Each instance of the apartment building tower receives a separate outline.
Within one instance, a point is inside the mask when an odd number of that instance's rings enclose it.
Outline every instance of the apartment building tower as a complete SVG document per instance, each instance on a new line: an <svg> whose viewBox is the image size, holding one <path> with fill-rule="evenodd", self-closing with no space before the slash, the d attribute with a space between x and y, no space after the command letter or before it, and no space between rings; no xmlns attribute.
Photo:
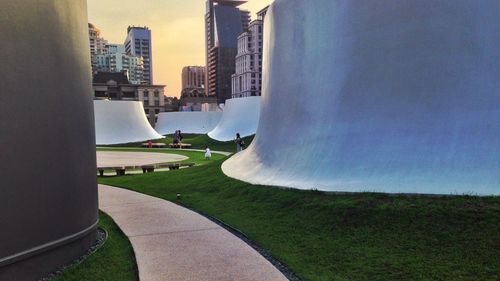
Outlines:
<svg viewBox="0 0 500 281"><path fill-rule="evenodd" d="M153 70L151 30L147 27L141 27L129 26L127 29L127 36L125 40L125 50L128 55L139 56L143 57L143 64L144 68L143 77L143 84L153 84Z"/></svg>
<svg viewBox="0 0 500 281"><path fill-rule="evenodd" d="M94 56L97 55L104 53L107 42L102 36L101 38L101 31L94 25L90 23L88 23L89 42L90 48L91 63L92 67L92 71L94 74L97 70L97 63Z"/></svg>
<svg viewBox="0 0 500 281"><path fill-rule="evenodd" d="M235 58L237 54L237 49L238 37L244 30L248 29L250 20L250 13L247 11L242 11L237 7L248 1L224 0L206 0L205 26L206 44L206 66L205 91L207 96L216 96L218 104L226 102L225 100L231 98L232 94L231 90L232 76L235 72Z"/></svg>
<svg viewBox="0 0 500 281"><path fill-rule="evenodd" d="M268 7L266 7L257 13L257 19L251 22L248 29L241 34L238 38L238 51L235 60L235 74L232 75L232 98L246 97L251 96L260 96L262 88L262 78L263 40L264 20Z"/></svg>
<svg viewBox="0 0 500 281"><path fill-rule="evenodd" d="M205 69L207 69L203 66L187 66L182 69L182 90L189 88L204 88L205 82Z"/></svg>
<svg viewBox="0 0 500 281"><path fill-rule="evenodd" d="M144 80L143 77L144 69L143 56L135 56L126 54L125 50L125 46L120 44L106 44L104 51L100 54L93 55L93 60L96 65L94 68L94 72L121 72L125 70L129 80L133 84L143 84Z"/></svg>
<svg viewBox="0 0 500 281"><path fill-rule="evenodd" d="M90 46L90 52L92 55L97 54L101 54L104 50L107 43L105 39L101 37L101 31L94 25L90 23L88 23L89 40Z"/></svg>

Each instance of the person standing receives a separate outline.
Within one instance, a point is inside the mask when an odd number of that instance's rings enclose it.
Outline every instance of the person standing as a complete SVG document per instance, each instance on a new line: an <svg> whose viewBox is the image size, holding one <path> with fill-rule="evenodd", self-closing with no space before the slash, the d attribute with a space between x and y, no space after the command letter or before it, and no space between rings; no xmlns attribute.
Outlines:
<svg viewBox="0 0 500 281"><path fill-rule="evenodd" d="M205 154L205 158L206 160L210 160L211 158L211 151L209 147L207 146L206 145Z"/></svg>
<svg viewBox="0 0 500 281"><path fill-rule="evenodd" d="M235 140L234 140L236 144L237 152L238 152L242 151L244 146L244 142L239 133L237 133L236 136Z"/></svg>
<svg viewBox="0 0 500 281"><path fill-rule="evenodd" d="M181 148L183 136L182 135L181 130L178 130L178 141L180 146L178 147Z"/></svg>
<svg viewBox="0 0 500 281"><path fill-rule="evenodd" d="M178 142L178 131L176 130L173 135L173 143L175 146Z"/></svg>

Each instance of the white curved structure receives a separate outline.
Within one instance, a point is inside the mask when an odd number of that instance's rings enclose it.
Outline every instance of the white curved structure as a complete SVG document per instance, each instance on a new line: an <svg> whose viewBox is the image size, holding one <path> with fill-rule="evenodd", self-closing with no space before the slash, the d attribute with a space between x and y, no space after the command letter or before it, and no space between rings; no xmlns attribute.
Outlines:
<svg viewBox="0 0 500 281"><path fill-rule="evenodd" d="M173 134L176 130L180 130L184 133L201 134L206 134L215 128L220 120L223 112L168 112L159 114L155 129L162 135Z"/></svg>
<svg viewBox="0 0 500 281"><path fill-rule="evenodd" d="M150 125L147 119L141 102L131 101L118 101L96 100L94 102L96 141L96 145L105 145L126 143L143 141L162 138Z"/></svg>
<svg viewBox="0 0 500 281"><path fill-rule="evenodd" d="M241 137L252 135L256 132L260 114L260 106L261 98L258 96L251 97L228 99L225 104L221 120L213 130L208 133L210 138L220 141L225 141L234 140L236 133L240 133Z"/></svg>
<svg viewBox="0 0 500 281"><path fill-rule="evenodd" d="M500 195L500 73L499 0L472 1L464 0L442 1L429 0L411 1L392 1L386 4L369 0L351 1L329 0L276 0L266 16L263 97L261 117L256 138L248 149L226 161L222 168L226 175L253 183L332 191L370 191L394 193L407 193Z"/></svg>

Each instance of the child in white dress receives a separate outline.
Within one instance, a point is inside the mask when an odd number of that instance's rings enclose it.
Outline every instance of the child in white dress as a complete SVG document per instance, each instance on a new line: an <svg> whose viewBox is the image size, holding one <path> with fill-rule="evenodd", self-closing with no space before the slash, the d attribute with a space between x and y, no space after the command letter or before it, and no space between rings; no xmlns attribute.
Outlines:
<svg viewBox="0 0 500 281"><path fill-rule="evenodd" d="M211 158L211 152L210 148L206 147L205 152L205 158L206 160L210 160Z"/></svg>

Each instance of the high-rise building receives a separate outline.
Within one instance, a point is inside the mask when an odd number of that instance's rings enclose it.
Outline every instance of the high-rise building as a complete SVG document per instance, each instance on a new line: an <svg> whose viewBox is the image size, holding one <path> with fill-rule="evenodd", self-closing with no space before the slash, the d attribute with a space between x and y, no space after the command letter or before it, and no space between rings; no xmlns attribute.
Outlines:
<svg viewBox="0 0 500 281"><path fill-rule="evenodd" d="M110 44L102 37L99 29L90 23L88 24L89 34L90 51L92 66L92 73L95 74L98 72L121 72L125 70L129 80L134 84L149 84L149 81L144 81L143 75L144 69L144 62L141 56L128 55L125 50L125 46L118 44Z"/></svg>
<svg viewBox="0 0 500 281"><path fill-rule="evenodd" d="M93 55L93 60L96 65L94 71L95 72L99 71L104 72L120 72L125 70L129 80L132 84L144 84L145 82L143 78L144 69L143 60L142 56L135 56L126 54L125 50L125 46L120 44L106 44L104 51L100 54Z"/></svg>
<svg viewBox="0 0 500 281"><path fill-rule="evenodd" d="M264 18L268 8L268 6L257 13L257 19L251 22L248 29L241 34L238 38L238 51L235 60L235 69L236 73L232 76L232 98L246 97L251 96L260 96L262 88L262 76L263 40Z"/></svg>
<svg viewBox="0 0 500 281"><path fill-rule="evenodd" d="M101 54L104 50L107 43L105 39L101 37L101 31L91 23L88 23L88 27L90 46L90 51L91 55L97 54Z"/></svg>
<svg viewBox="0 0 500 281"><path fill-rule="evenodd" d="M143 79L146 84L153 84L153 70L152 49L151 30L147 27L141 27L129 26L127 29L127 36L125 40L125 50L127 54L135 56L142 56L143 60L144 68Z"/></svg>
<svg viewBox="0 0 500 281"><path fill-rule="evenodd" d="M189 88L204 88L205 82L205 70L206 68L202 66L187 66L182 69L182 90Z"/></svg>
<svg viewBox="0 0 500 281"><path fill-rule="evenodd" d="M237 48L238 36L249 27L250 15L249 11L242 11L237 7L248 1L224 0L206 0L205 26L206 40L206 73L205 90L207 96L217 96L217 103L223 103L232 96L231 89L231 77L235 70L235 58L237 54Z"/></svg>
<svg viewBox="0 0 500 281"><path fill-rule="evenodd" d="M101 37L101 31L91 23L88 23L89 40L90 48L92 71L94 74L97 70L97 63L94 56L97 55L104 53L105 47L107 43L105 39Z"/></svg>

